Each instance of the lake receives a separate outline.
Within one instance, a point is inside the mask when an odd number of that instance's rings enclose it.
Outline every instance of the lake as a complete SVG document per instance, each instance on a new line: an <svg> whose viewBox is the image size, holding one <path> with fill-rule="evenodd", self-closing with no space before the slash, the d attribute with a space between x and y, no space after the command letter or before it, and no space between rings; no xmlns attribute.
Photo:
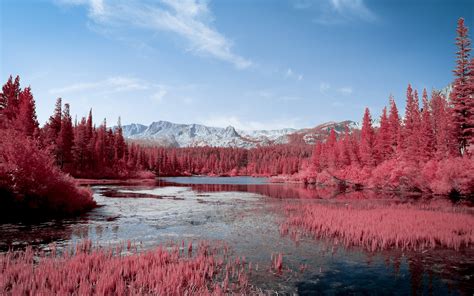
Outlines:
<svg viewBox="0 0 474 296"><path fill-rule="evenodd" d="M307 187L295 184L273 184L262 178L238 177L221 178L205 177L160 178L155 183L138 185L122 184L93 186L94 198L100 206L82 217L72 219L50 220L40 222L0 224L0 250L21 249L28 245L47 250L50 244L54 243L61 248L85 239L104 246L132 241L144 249L149 249L161 243L202 240L227 242L234 255L243 257L255 267L249 275L250 282L257 290L272 293L305 295L319 293L332 295L345 294L395 294L472 295L474 291L474 253L472 249L453 250L443 249L416 251L399 250L371 251L358 247L346 247L331 240L302 236L297 239L281 235L280 226L284 220L283 207L289 204L322 203L343 203L347 204L374 203L389 204L428 202L373 192L359 192L338 194L326 189ZM279 273L271 270L273 254L283 254L283 271Z"/></svg>

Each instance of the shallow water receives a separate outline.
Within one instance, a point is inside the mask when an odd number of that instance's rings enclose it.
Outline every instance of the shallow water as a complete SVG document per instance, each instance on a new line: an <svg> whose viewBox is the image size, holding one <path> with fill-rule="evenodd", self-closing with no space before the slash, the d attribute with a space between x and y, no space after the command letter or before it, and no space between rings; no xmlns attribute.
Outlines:
<svg viewBox="0 0 474 296"><path fill-rule="evenodd" d="M296 242L288 236L281 237L278 225L283 221L282 206L288 203L340 202L358 204L370 202L387 203L415 202L411 199L406 199L370 192L360 192L338 195L330 191L287 184L268 184L265 179L241 177L231 178L188 177L160 179L155 185L132 186L128 185L93 186L94 196L100 207L79 218L58 221L54 220L31 224L0 224L0 249L21 248L29 244L45 250L52 241L59 247L69 245L85 238L102 245L114 244L130 240L145 248L150 248L160 243L174 241L223 240L229 244L236 256L244 256L253 266L249 281L260 291L283 294L363 294L396 294L471 295L474 291L474 250L454 251L450 250L406 251L395 250L371 252L358 248L346 248L329 241L304 237ZM277 253L283 253L283 273L271 272L271 255ZM464 210L470 212L470 207Z"/></svg>

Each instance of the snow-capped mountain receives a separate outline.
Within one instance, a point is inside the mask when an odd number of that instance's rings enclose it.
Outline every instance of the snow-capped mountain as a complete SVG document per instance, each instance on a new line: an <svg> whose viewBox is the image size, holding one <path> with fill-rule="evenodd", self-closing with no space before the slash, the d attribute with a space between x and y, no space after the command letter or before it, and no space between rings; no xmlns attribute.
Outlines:
<svg viewBox="0 0 474 296"><path fill-rule="evenodd" d="M328 137L331 130L334 129L337 135L341 135L345 132L346 128L351 132L360 129L360 124L357 122L348 120L340 122L330 122L324 123L312 128L308 128L299 130L292 134L288 135L290 142L303 142L307 144L313 144L319 141L324 141Z"/></svg>
<svg viewBox="0 0 474 296"><path fill-rule="evenodd" d="M253 140L255 139L242 137L231 125L226 128L210 127L198 124L178 124L166 121L153 122L149 127L137 124L123 126L123 133L126 138L134 140L138 140L165 146L180 147L193 147L206 146L229 147L236 147L249 148L257 146L259 144Z"/></svg>
<svg viewBox="0 0 474 296"><path fill-rule="evenodd" d="M265 146L275 144L283 144L298 141L304 141L307 143L313 143L317 140L324 140L329 133L330 130L334 128L338 133L344 131L346 125L351 129L358 128L357 123L350 121L325 123L314 128L297 130L297 129L288 128L276 130L236 130L232 125L225 128L213 127L197 124L178 124L166 121L157 121L148 126L137 124L132 124L123 126L123 134L127 139L147 144L175 147L199 147L203 146L253 148L259 146Z"/></svg>

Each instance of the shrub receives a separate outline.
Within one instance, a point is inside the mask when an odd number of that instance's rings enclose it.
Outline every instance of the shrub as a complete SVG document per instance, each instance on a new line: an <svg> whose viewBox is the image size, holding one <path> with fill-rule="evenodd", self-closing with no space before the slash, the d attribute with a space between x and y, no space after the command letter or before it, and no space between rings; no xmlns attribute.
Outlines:
<svg viewBox="0 0 474 296"><path fill-rule="evenodd" d="M53 164L53 160L47 149L40 149L36 141L18 132L11 130L0 130L0 190L1 194L0 199L1 211L7 214L13 214L19 211L26 211L41 214L56 214L63 215L76 214L94 207L96 204L92 197L92 192L88 189L78 187L75 181L69 176L63 173Z"/></svg>

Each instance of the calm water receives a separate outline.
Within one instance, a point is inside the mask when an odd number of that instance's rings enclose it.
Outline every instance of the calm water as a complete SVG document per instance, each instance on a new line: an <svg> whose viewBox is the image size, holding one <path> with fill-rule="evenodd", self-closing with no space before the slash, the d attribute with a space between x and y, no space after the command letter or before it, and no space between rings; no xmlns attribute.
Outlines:
<svg viewBox="0 0 474 296"><path fill-rule="evenodd" d="M83 217L69 220L49 221L33 224L0 224L0 250L11 248L21 248L27 244L46 249L53 241L59 246L65 246L86 238L103 245L119 243L129 240L139 243L145 248L150 248L160 243L172 241L224 240L230 245L236 256L243 256L254 265L258 264L258 271L253 271L250 276L251 283L261 290L269 293L309 295L317 294L338 295L354 294L359 295L402 295L406 294L461 295L472 295L474 291L474 250L459 251L437 250L418 252L395 251L370 252L357 248L339 247L328 241L303 238L297 242L288 237L281 237L278 226L283 220L281 208L288 203L341 202L365 202L370 197L372 202L389 203L414 202L409 200L365 192L337 195L330 191L287 184L268 184L265 179L240 177L230 178L189 177L159 179L156 184L135 186L126 185L94 186L94 197L100 206ZM269 272L272 253L284 253L284 271L281 275Z"/></svg>

